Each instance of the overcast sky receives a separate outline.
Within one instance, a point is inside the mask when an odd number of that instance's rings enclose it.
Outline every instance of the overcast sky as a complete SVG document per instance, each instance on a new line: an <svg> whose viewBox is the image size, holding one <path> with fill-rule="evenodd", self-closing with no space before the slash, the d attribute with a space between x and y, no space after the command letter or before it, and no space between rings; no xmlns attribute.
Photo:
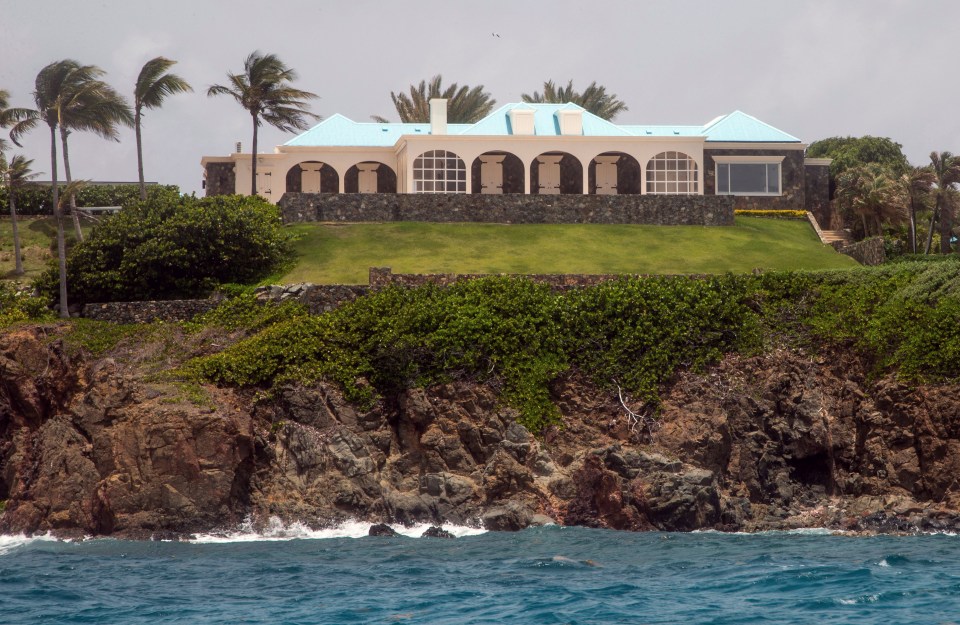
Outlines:
<svg viewBox="0 0 960 625"><path fill-rule="evenodd" d="M957 73L960 3L955 0L704 0L651 2L602 0L385 1L111 0L0 0L0 88L11 92L12 106L31 106L35 75L45 64L68 57L104 68L108 82L128 97L142 63L160 54L179 61L174 70L193 85L196 93L171 97L162 109L148 112L144 122L146 178L200 193L202 155L227 155L238 140L249 150L251 138L250 116L230 98L207 98L206 88L242 68L243 59L253 50L274 53L300 73L297 87L319 94L312 110L325 117L338 113L362 122L375 113L397 120L388 94L440 73L446 83L482 85L500 104L518 100L550 79L582 88L595 79L630 106L616 121L639 124L701 124L738 108L808 142L831 136L887 136L902 144L911 163L924 164L932 150L960 152L960 78ZM125 129L120 144L78 134L70 140L73 177L100 180L137 180L134 131ZM24 153L49 177L49 135L41 128L24 138ZM271 129L261 132L261 152L292 136Z"/></svg>

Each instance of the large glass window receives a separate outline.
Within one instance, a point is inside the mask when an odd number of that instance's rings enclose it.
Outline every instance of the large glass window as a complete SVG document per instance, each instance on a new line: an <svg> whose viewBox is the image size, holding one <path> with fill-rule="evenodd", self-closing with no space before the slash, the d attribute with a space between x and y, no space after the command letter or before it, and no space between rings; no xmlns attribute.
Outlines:
<svg viewBox="0 0 960 625"><path fill-rule="evenodd" d="M426 151L414 160L414 191L418 193L466 193L466 170L464 162L454 153L442 150Z"/></svg>
<svg viewBox="0 0 960 625"><path fill-rule="evenodd" d="M781 195L781 166L779 162L774 163L752 162L719 162L716 167L717 181L716 194L751 195Z"/></svg>
<svg viewBox="0 0 960 625"><path fill-rule="evenodd" d="M645 191L649 194L698 194L698 170L697 163L689 156L682 152L669 151L658 154L647 163L646 176L647 182Z"/></svg>

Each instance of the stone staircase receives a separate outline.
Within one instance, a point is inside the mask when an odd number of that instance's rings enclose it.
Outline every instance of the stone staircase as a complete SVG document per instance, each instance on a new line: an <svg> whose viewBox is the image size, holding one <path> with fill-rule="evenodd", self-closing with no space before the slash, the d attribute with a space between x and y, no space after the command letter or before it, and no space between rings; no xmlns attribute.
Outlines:
<svg viewBox="0 0 960 625"><path fill-rule="evenodd" d="M846 245L850 245L853 241L850 233L844 230L821 230L815 218L812 213L808 211L807 216L808 220L823 244L831 245L838 250Z"/></svg>

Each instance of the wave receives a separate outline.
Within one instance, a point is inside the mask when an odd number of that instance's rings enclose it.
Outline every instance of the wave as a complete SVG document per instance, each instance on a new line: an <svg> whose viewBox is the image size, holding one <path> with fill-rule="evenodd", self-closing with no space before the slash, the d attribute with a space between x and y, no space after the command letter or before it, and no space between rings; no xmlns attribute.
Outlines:
<svg viewBox="0 0 960 625"><path fill-rule="evenodd" d="M271 517L265 526L256 528L249 518L234 530L193 535L187 542L206 544L278 541L305 539L358 538L369 536L370 522L348 521L334 528L314 529L301 522L286 523L275 517ZM389 526L400 534L407 537L420 537L432 524L423 523L410 526L394 525ZM457 538L487 533L481 528L453 525L442 525L442 528Z"/></svg>
<svg viewBox="0 0 960 625"><path fill-rule="evenodd" d="M27 545L38 542L55 542L59 540L50 534L29 536L22 535L0 535L0 556L4 555L14 550Z"/></svg>

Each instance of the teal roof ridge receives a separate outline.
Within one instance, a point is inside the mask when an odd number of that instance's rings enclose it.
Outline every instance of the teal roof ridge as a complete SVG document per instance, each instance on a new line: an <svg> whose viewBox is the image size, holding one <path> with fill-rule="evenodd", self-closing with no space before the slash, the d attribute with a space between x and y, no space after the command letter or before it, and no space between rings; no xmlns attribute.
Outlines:
<svg viewBox="0 0 960 625"><path fill-rule="evenodd" d="M751 115L739 110L736 110L730 114L717 118L703 127L703 133L707 138L707 142L745 142L768 143L778 142L787 143L800 143L801 140Z"/></svg>

